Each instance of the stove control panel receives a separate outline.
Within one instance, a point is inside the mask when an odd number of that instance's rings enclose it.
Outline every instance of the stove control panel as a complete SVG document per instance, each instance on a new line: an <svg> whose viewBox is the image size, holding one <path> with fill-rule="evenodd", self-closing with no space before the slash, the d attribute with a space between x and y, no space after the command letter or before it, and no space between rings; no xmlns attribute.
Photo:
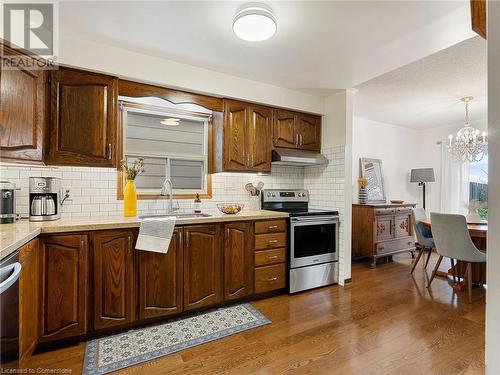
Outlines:
<svg viewBox="0 0 500 375"><path fill-rule="evenodd" d="M264 202L309 202L309 194L307 190L299 189L300 190L270 189L266 189L262 191L262 198Z"/></svg>

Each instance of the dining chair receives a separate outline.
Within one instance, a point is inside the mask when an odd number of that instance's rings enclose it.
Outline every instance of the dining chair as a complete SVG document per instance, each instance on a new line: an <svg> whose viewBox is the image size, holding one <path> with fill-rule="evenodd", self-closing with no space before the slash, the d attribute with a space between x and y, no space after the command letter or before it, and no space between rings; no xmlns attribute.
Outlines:
<svg viewBox="0 0 500 375"><path fill-rule="evenodd" d="M425 229L421 223L421 221L427 218L425 210L422 208L412 208L412 219L414 230L416 234L418 245L419 251L417 256L415 260L412 265L410 273L412 274L416 266L423 254L426 250L429 252L424 267L426 269L433 250L435 246L434 241L431 234Z"/></svg>
<svg viewBox="0 0 500 375"><path fill-rule="evenodd" d="M436 213L431 213L432 232L439 258L435 266L434 270L427 286L430 286L437 272L443 257L449 257L458 261L462 261L467 263L465 274L467 280L468 294L468 302L472 303L472 270L471 263L486 262L486 254L476 248L470 236L465 216L461 215Z"/></svg>

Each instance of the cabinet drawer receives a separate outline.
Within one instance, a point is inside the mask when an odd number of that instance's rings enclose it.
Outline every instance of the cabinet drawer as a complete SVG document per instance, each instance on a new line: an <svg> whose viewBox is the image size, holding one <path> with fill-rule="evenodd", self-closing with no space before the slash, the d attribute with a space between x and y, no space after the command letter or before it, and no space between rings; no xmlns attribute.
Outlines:
<svg viewBox="0 0 500 375"><path fill-rule="evenodd" d="M396 211L396 209L394 208L378 208L374 209L375 216L384 215L394 215Z"/></svg>
<svg viewBox="0 0 500 375"><path fill-rule="evenodd" d="M255 269L255 292L256 294L270 291L284 288L286 284L285 275L285 263L276 265L261 267Z"/></svg>
<svg viewBox="0 0 500 375"><path fill-rule="evenodd" d="M281 232L285 232L286 226L286 221L284 220L275 220L271 221L266 221L256 222L255 225L255 233L257 234L268 233Z"/></svg>
<svg viewBox="0 0 500 375"><path fill-rule="evenodd" d="M257 250L275 248L286 247L286 233L272 233L270 234L259 234L255 235L255 249Z"/></svg>
<svg viewBox="0 0 500 375"><path fill-rule="evenodd" d="M376 244L376 254L379 255L402 251L415 247L414 239L410 237L391 241L381 242Z"/></svg>
<svg viewBox="0 0 500 375"><path fill-rule="evenodd" d="M412 208L410 207L400 207L402 208L397 208L396 210L396 214L410 214L412 210Z"/></svg>
<svg viewBox="0 0 500 375"><path fill-rule="evenodd" d="M255 266L262 266L274 264L281 263L285 262L285 256L286 252L284 248L280 248L282 249L277 249L258 251L254 253Z"/></svg>

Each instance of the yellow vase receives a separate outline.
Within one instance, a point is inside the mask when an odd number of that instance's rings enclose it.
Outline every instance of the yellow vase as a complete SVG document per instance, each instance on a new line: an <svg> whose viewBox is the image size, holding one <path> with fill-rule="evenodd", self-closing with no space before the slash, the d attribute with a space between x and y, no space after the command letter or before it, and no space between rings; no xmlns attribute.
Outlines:
<svg viewBox="0 0 500 375"><path fill-rule="evenodd" d="M127 180L124 191L124 217L131 217L136 216L137 212L137 193L135 187L134 180Z"/></svg>

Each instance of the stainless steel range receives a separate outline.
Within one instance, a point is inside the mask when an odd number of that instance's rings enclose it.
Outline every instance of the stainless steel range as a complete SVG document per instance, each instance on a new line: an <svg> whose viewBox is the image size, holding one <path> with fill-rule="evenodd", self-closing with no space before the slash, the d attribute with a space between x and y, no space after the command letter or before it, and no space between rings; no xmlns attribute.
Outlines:
<svg viewBox="0 0 500 375"><path fill-rule="evenodd" d="M288 270L289 274L288 290L292 293L327 285L338 283L338 252L339 216L337 211L309 210L309 192L305 190L285 190L267 189L262 191L261 197L262 209L286 212L290 213L289 228Z"/></svg>

